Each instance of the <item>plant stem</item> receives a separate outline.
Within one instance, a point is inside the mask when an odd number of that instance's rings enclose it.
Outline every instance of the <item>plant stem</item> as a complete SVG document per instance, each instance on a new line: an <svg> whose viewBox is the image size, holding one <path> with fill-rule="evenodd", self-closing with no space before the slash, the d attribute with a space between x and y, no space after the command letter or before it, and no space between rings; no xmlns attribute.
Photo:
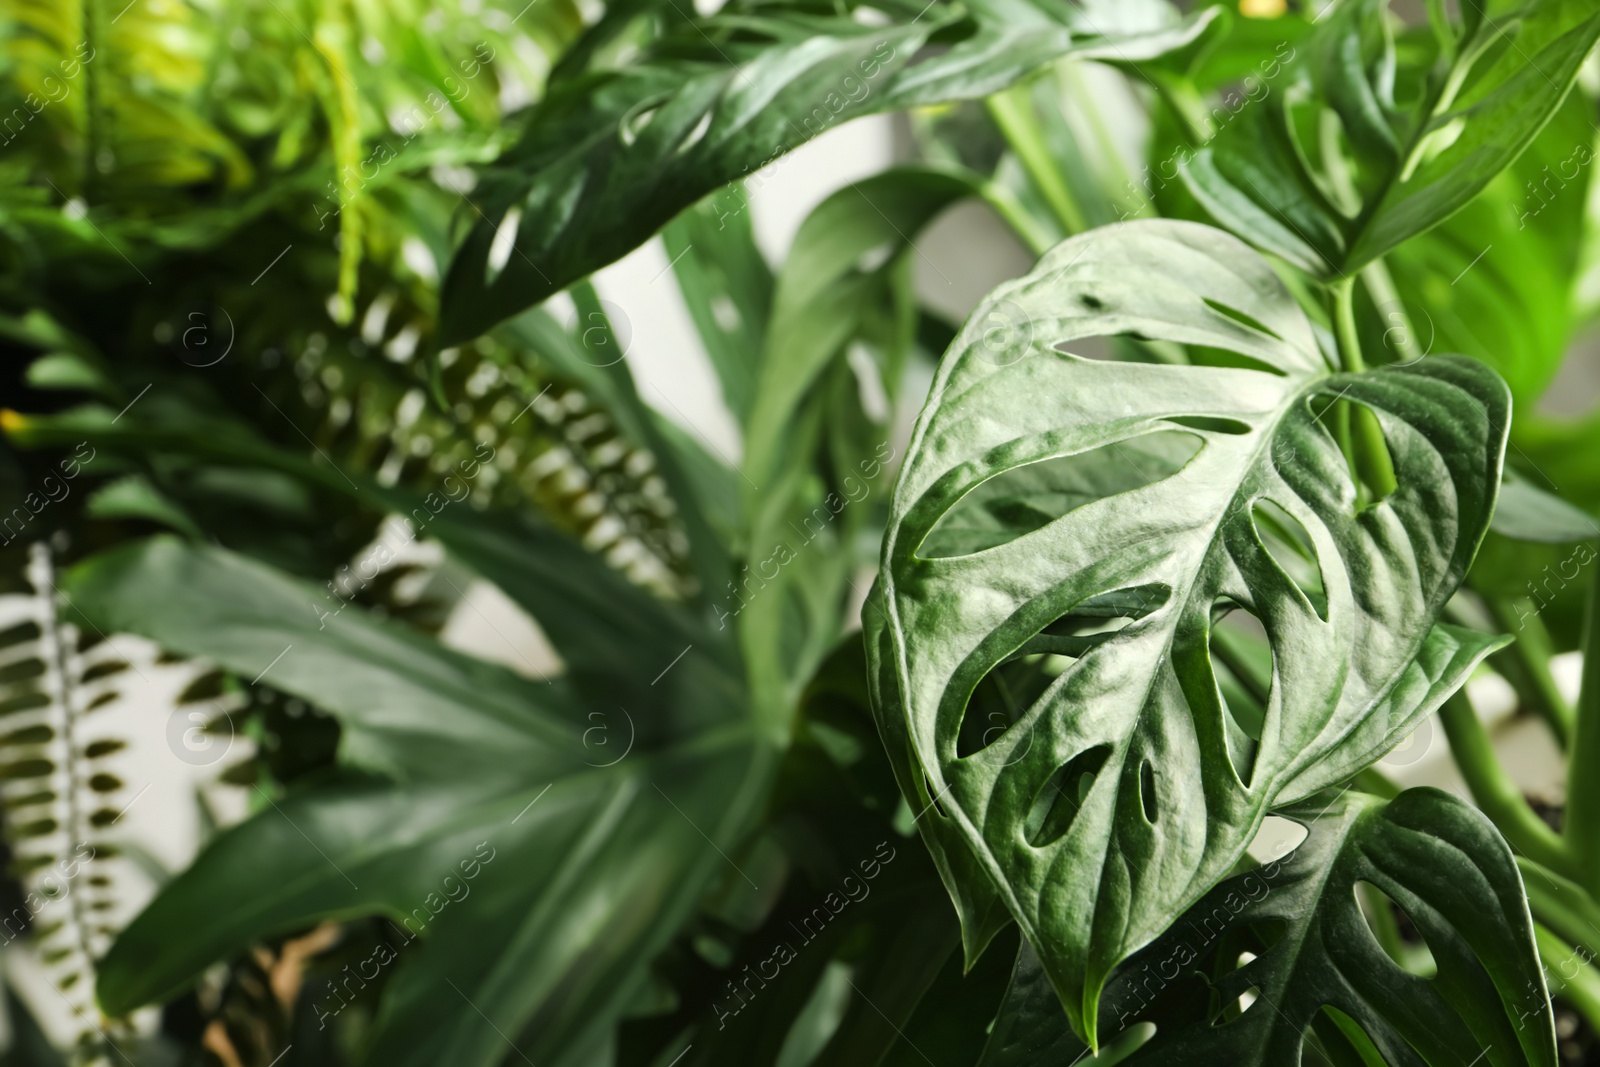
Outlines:
<svg viewBox="0 0 1600 1067"><path fill-rule="evenodd" d="M1176 78L1155 72L1148 80L1155 88L1160 97L1182 121L1191 143L1196 146L1201 146L1208 142L1214 134L1210 113L1202 95L1187 78Z"/></svg>
<svg viewBox="0 0 1600 1067"><path fill-rule="evenodd" d="M1573 1007L1594 1027L1600 1027L1600 972L1589 965L1594 955L1588 950L1576 950L1536 921L1534 925L1535 939L1552 996L1559 995L1563 1001ZM1569 975L1566 970L1570 965L1573 973Z"/></svg>
<svg viewBox="0 0 1600 1067"><path fill-rule="evenodd" d="M1446 700L1439 713L1454 759L1477 805L1494 823L1514 849L1559 873L1569 873L1573 867L1569 854L1560 837L1536 815L1496 758L1490 739L1465 694L1458 691Z"/></svg>
<svg viewBox="0 0 1600 1067"><path fill-rule="evenodd" d="M1491 655L1490 663L1512 686L1522 703L1545 720L1564 752L1570 750L1575 727L1575 713L1560 693L1549 668L1552 643L1542 622L1532 613L1523 613L1520 618L1512 602L1502 599L1485 597L1485 601L1496 626L1508 633L1515 633L1516 639L1510 646Z"/></svg>
<svg viewBox="0 0 1600 1067"><path fill-rule="evenodd" d="M1576 945L1589 947L1593 952L1593 946L1600 943L1600 906L1576 883L1523 856L1517 859L1532 915L1564 939Z"/></svg>
<svg viewBox="0 0 1600 1067"><path fill-rule="evenodd" d="M1024 84L987 98L987 105L1002 134L1058 221L1070 235L1086 230L1085 217L1055 165L1044 139L1044 135L1033 109L1029 86Z"/></svg>
<svg viewBox="0 0 1600 1067"><path fill-rule="evenodd" d="M1593 896L1600 896L1600 761L1600 690L1600 573L1588 599L1584 627L1582 676L1568 766L1567 801L1563 830L1567 846L1573 855L1579 876L1577 880Z"/></svg>
<svg viewBox="0 0 1600 1067"><path fill-rule="evenodd" d="M1396 488L1396 481L1388 451L1375 415L1363 405L1353 404L1349 406L1352 452L1352 470L1378 500L1386 496ZM1354 312L1355 278L1345 278L1333 286L1335 326L1344 372L1358 374L1365 370Z"/></svg>
<svg viewBox="0 0 1600 1067"><path fill-rule="evenodd" d="M86 134L84 144L85 155L82 194L85 200L92 204L98 200L100 181L99 165L104 149L105 124L99 71L109 60L100 53L107 46L102 32L99 0L85 0L82 6L84 43L90 50L90 61L85 64L85 114ZM101 66L93 64L97 59Z"/></svg>
<svg viewBox="0 0 1600 1067"><path fill-rule="evenodd" d="M1391 334L1398 334L1394 341L1393 350L1400 361L1416 360L1426 354L1418 345L1413 325L1383 260L1379 258L1374 260L1361 270L1361 279L1381 313L1387 308L1388 327L1385 331L1384 338L1387 344Z"/></svg>
<svg viewBox="0 0 1600 1067"><path fill-rule="evenodd" d="M1400 795L1402 791L1400 786L1374 767L1368 767L1357 774L1352 781L1353 788L1390 800Z"/></svg>
<svg viewBox="0 0 1600 1067"><path fill-rule="evenodd" d="M1017 236L1035 256L1040 256L1057 242L1051 233L1033 218L1011 190L994 181L983 182L982 191L984 199L1002 220L1008 224Z"/></svg>

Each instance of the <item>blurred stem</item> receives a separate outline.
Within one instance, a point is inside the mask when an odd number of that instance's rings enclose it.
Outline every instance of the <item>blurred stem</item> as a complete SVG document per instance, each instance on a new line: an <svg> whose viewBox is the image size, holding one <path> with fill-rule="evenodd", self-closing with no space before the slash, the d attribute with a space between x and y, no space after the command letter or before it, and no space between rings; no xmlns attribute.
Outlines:
<svg viewBox="0 0 1600 1067"><path fill-rule="evenodd" d="M1397 485L1388 451L1375 415L1366 406L1352 403L1349 407L1352 470L1371 492L1374 498L1381 499L1393 492ZM1333 285L1335 326L1343 369L1346 373L1359 374L1365 370L1354 311L1355 278L1345 278Z"/></svg>
<svg viewBox="0 0 1600 1067"><path fill-rule="evenodd" d="M1369 767L1358 773L1352 781L1354 788L1367 793L1391 800L1399 796L1402 791L1400 786L1374 767Z"/></svg>
<svg viewBox="0 0 1600 1067"><path fill-rule="evenodd" d="M984 184L983 193L985 200L1001 218L1028 247L1035 256L1041 255L1057 243L1053 235L1045 231L1034 219L1011 191L998 183L990 181Z"/></svg>
<svg viewBox="0 0 1600 1067"><path fill-rule="evenodd" d="M1537 816L1496 758L1488 735L1465 694L1459 690L1446 700L1439 713L1454 759L1477 805L1493 822L1514 849L1563 875L1573 869L1571 859L1559 836Z"/></svg>
<svg viewBox="0 0 1600 1067"><path fill-rule="evenodd" d="M1600 942L1600 906L1576 883L1523 856L1517 860L1533 917L1566 940L1594 951L1593 946Z"/></svg>
<svg viewBox="0 0 1600 1067"><path fill-rule="evenodd" d="M1399 334L1392 345L1398 361L1411 361L1422 357L1425 353L1419 348L1412 323L1399 296L1398 291L1383 259L1374 260L1361 270L1361 278L1377 308L1386 316L1384 339L1388 344L1392 334ZM1384 313L1385 308L1393 309Z"/></svg>
<svg viewBox="0 0 1600 1067"><path fill-rule="evenodd" d="M1496 626L1506 633L1515 633L1516 639L1510 646L1493 654L1489 662L1512 686L1522 703L1546 722L1564 751L1570 751L1575 728L1575 714L1559 691L1549 668L1552 645L1548 632L1535 614L1524 612L1519 615L1513 602L1499 598L1485 597L1485 602Z"/></svg>
<svg viewBox="0 0 1600 1067"><path fill-rule="evenodd" d="M1049 152L1029 94L1029 85L1022 84L987 98L986 102L991 115L1032 182L1043 197L1058 221L1070 235L1086 230L1085 216L1073 197Z"/></svg>
<svg viewBox="0 0 1600 1067"><path fill-rule="evenodd" d="M84 42L89 49L90 60L85 65L85 155L82 194L88 203L94 203L98 198L99 174L99 161L104 148L104 124L102 112L102 97L99 71L108 58L102 54L106 44L101 29L101 0L83 0L82 9Z"/></svg>
<svg viewBox="0 0 1600 1067"><path fill-rule="evenodd" d="M1600 974L1589 964L1594 955L1586 949L1581 950L1573 948L1537 921L1534 925L1535 938L1551 996L1559 996L1563 1001L1578 1011L1592 1027L1600 1027Z"/></svg>
<svg viewBox="0 0 1600 1067"><path fill-rule="evenodd" d="M1214 134L1209 110L1202 95L1187 78L1176 78L1157 72L1153 72L1146 80L1155 87L1160 97L1172 110L1183 124L1191 143L1196 146L1204 145Z"/></svg>
<svg viewBox="0 0 1600 1067"><path fill-rule="evenodd" d="M1578 882L1593 896L1600 896L1600 616L1600 571L1587 603L1582 646L1582 676L1568 768L1568 794L1563 830L1567 845L1574 856L1579 875Z"/></svg>
<svg viewBox="0 0 1600 1067"><path fill-rule="evenodd" d="M1095 100L1084 78L1080 61L1068 59L1058 66L1058 79L1081 113L1092 134L1098 155L1098 162L1109 171L1106 182L1112 200L1125 208L1128 216L1135 216L1146 213L1147 206L1144 196L1135 189L1133 178Z"/></svg>

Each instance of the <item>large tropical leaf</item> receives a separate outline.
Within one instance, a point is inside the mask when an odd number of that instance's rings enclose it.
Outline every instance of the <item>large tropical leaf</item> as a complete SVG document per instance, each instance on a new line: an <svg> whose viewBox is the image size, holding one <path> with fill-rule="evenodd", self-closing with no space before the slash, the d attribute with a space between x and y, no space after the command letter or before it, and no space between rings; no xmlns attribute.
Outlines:
<svg viewBox="0 0 1600 1067"><path fill-rule="evenodd" d="M1103 1008L1101 1032L1111 1047L1137 1043L1137 1052L1116 1062L1132 1067L1225 1063L1242 1067L1277 1067L1301 1063L1308 1029L1323 1046L1376 1050L1382 1059L1334 1059L1406 1067L1451 1063L1506 1067L1556 1064L1555 1031L1521 880L1509 849L1482 813L1440 790L1419 787L1387 802L1357 792L1305 803L1284 813L1307 828L1308 838L1292 853L1220 884L1112 980ZM1033 954L1024 947L981 1067L1037 1064L1046 1050L1064 1062L1086 1051L1070 1032ZM1428 948L1438 972L1427 979L1402 968L1384 950L1363 912L1362 896L1370 907L1397 906ZM1149 1022L1155 1033L1138 1045Z"/></svg>
<svg viewBox="0 0 1600 1067"><path fill-rule="evenodd" d="M1219 223L1323 279L1347 275L1463 208L1525 149L1560 106L1600 31L1600 12L1580 0L1536 0L1523 4L1463 4L1460 21L1445 23L1442 5L1435 7L1437 46L1424 34L1413 37L1406 62L1398 62L1388 0L1342 0L1324 14L1279 88L1240 113L1183 168L1185 181Z"/></svg>
<svg viewBox="0 0 1600 1067"><path fill-rule="evenodd" d="M1509 412L1505 386L1482 364L1447 356L1355 375L1330 371L1301 312L1265 261L1234 238L1198 224L1150 220L1095 231L1059 245L1028 275L993 292L957 337L938 371L892 501L880 576L883 613L867 613L868 632L882 626L876 711L891 747L904 744L911 776L922 775L943 835L960 834L1033 944L1076 1025L1092 1030L1099 993L1110 972L1229 871L1269 810L1352 775L1391 746L1455 688L1497 640L1433 622L1467 570L1493 509ZM1386 438L1399 488L1374 503L1356 483L1329 427L1342 401L1371 411ZM1258 716L1229 698L1213 644L1234 676L1248 675L1224 636L1232 611L1255 617L1272 649ZM1148 365L1076 356L1086 338L1110 333L1186 346L1195 365Z"/></svg>
<svg viewBox="0 0 1600 1067"><path fill-rule="evenodd" d="M219 838L130 925L103 961L98 996L115 1015L178 991L212 963L264 937L327 919L384 913L404 925L408 935L392 947L400 966L381 1006L369 1062L498 1064L511 1042L534 1058L598 1041L643 986L647 961L669 940L713 879L743 877L728 858L769 777L770 761L729 702L713 699L715 716L699 711L695 731L662 731L669 707L585 707L565 681L534 682L446 649L401 627L348 610L322 619L310 609L319 592L230 553L162 537L95 558L72 571L63 586L70 604L103 630L141 633L177 652L206 658L325 707L342 723L341 774L329 783L290 794ZM341 1000L322 998L323 1009L341 1011Z"/></svg>
<svg viewBox="0 0 1600 1067"><path fill-rule="evenodd" d="M523 139L488 171L473 199L480 216L452 264L443 290L441 332L446 343L468 338L636 248L682 210L728 182L747 176L824 131L862 115L951 100L979 98L1004 87L1050 61L1072 53L1139 61L1195 40L1215 16L1212 12L1133 33L1100 35L1070 10L1028 2L978 6L971 17L944 5L892 4L898 20L877 27L849 18L722 14L681 31L647 61L565 82L529 113ZM947 50L918 55L934 36ZM748 207L742 199L722 210L734 215Z"/></svg>

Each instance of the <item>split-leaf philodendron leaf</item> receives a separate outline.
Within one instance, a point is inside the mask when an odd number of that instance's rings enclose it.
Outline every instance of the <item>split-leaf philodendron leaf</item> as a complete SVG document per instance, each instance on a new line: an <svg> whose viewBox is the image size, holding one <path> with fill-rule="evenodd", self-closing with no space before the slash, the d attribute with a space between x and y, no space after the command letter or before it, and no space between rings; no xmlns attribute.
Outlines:
<svg viewBox="0 0 1600 1067"><path fill-rule="evenodd" d="M1229 872L1270 808L1306 797L1361 770L1436 707L1499 640L1434 622L1467 570L1493 511L1509 414L1506 387L1482 364L1448 356L1351 375L1330 369L1301 310L1263 259L1235 238L1199 224L1149 220L1100 229L1065 242L979 307L945 355L916 428L891 507L877 598L864 615L876 661L876 712L907 791L938 857L980 869L1035 947L1076 1028L1092 1037L1096 1005L1110 972ZM1353 480L1333 433L1344 403L1372 411L1391 455L1398 488L1375 503ZM1250 675L1220 632L1252 616L1272 650L1258 714L1223 697L1222 678ZM1075 354L1106 334L1186 346L1194 365L1124 363ZM953 892L969 925L988 912L970 885ZM959 836L972 858L949 858ZM984 941L969 929L969 954Z"/></svg>
<svg viewBox="0 0 1600 1067"><path fill-rule="evenodd" d="M1428 64L1398 63L1388 0L1344 0L1331 5L1279 86L1225 127L1183 169L1185 181L1210 214L1234 232L1315 275L1331 280L1351 273L1460 210L1517 158L1558 110L1600 33L1600 11L1584 0L1535 0L1529 4L1464 2L1460 21L1445 23L1439 4ZM1409 53L1423 50L1420 30Z"/></svg>
<svg viewBox="0 0 1600 1067"><path fill-rule="evenodd" d="M1100 36L1092 26L1059 17L1054 6L1018 3L970 17L941 4L896 7L900 20L875 28L849 18L779 17L725 14L694 27L653 59L558 85L530 114L523 139L487 172L471 199L478 210L474 227L452 263L442 294L441 332L447 343L467 339L633 250L686 207L729 182L752 174L820 133L863 115L985 96L1070 53L1137 63L1190 44L1213 22L1215 10L1129 34L1118 24ZM946 50L918 54L937 32Z"/></svg>
<svg viewBox="0 0 1600 1067"><path fill-rule="evenodd" d="M1470 805L1436 789L1418 787L1388 802L1352 790L1284 811L1309 832L1293 853L1221 883L1113 978L1101 1010L1101 1035L1109 1047L1138 1044L1122 1067L1187 1067L1196 1063L1268 1067L1300 1063L1308 1029L1338 1063L1384 1063L1398 1067L1451 1063L1501 1067L1550 1067L1556 1063L1555 1035L1531 921L1514 858L1492 824ZM1039 1062L1046 1051L1064 1063L1086 1051L1067 1030L1035 955L1024 947L980 1067L1015 1067ZM1383 949L1362 909L1389 906L1384 897L1403 914L1426 945L1437 971L1427 979L1402 967ZM1339 1057L1337 1051L1368 1050L1368 1058ZM1139 1044L1150 1021L1156 1032Z"/></svg>

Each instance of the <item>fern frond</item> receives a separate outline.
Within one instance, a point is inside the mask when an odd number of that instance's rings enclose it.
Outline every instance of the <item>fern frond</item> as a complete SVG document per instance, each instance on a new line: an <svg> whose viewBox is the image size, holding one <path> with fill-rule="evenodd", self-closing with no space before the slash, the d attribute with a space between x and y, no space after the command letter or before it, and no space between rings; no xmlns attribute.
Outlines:
<svg viewBox="0 0 1600 1067"><path fill-rule="evenodd" d="M94 963L116 933L109 920L117 905L111 860L117 853L107 838L128 803L126 785L109 767L125 743L98 727L96 713L119 699L119 677L130 665L99 635L85 636L61 617L52 555L42 542L31 547L26 573L34 593L0 596L0 804L15 871L26 891L23 907L0 919L0 935L8 942L30 932L51 986L70 1004L79 1027L74 1059L81 1064L104 1063L113 1022L102 1017L93 1001Z"/></svg>

